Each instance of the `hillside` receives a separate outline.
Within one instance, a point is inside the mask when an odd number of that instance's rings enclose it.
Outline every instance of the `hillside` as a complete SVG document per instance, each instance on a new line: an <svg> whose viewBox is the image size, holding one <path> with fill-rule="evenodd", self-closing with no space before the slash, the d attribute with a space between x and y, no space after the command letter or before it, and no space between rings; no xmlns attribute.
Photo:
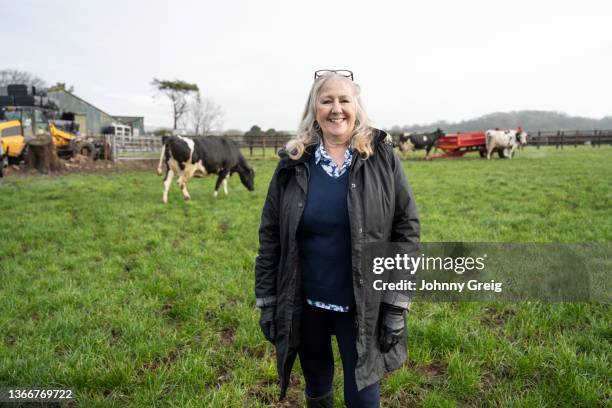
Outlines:
<svg viewBox="0 0 612 408"><path fill-rule="evenodd" d="M562 112L527 110L522 111L498 112L489 114L476 118L454 123L443 121L438 121L430 124L420 125L406 125L401 127L401 131L418 132L435 130L438 127L447 132L452 131L462 131L481 130L497 128L515 128L520 126L529 131L540 130L593 130L612 129L612 116L607 116L601 119L597 119L574 116L570 116ZM395 125L393 130L400 130Z"/></svg>

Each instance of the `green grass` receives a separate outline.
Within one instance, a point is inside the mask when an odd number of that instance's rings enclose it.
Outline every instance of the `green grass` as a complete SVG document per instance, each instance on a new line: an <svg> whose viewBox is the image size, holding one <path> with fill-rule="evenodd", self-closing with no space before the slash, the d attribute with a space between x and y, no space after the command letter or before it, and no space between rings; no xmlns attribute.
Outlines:
<svg viewBox="0 0 612 408"><path fill-rule="evenodd" d="M173 184L168 205L161 204L162 180L152 172L75 174L59 177L9 177L0 184L0 386L74 388L81 407L265 407L273 404L278 393L273 350L259 332L253 290L253 269L261 207L275 163L272 153L264 160L252 160L257 172L255 193L248 193L234 176L230 182L230 195L212 199L214 178L196 179L189 184L192 201L185 203ZM384 407L507 406L511 407L556 406L589 407L611 404L612 315L610 305L591 303L546 304L526 303L415 303L409 318L409 363L382 381ZM568 149L525 149L512 161L471 158L426 162L422 160L403 161L420 209L424 241L612 243L612 151L611 147ZM298 367L286 407L301 403L303 384ZM341 406L341 372L338 364L335 383L337 406Z"/></svg>

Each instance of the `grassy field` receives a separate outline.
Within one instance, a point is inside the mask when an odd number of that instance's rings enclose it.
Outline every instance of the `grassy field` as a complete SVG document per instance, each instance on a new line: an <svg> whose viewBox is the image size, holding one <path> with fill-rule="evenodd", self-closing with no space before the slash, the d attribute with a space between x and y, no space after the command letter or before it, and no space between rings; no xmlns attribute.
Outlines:
<svg viewBox="0 0 612 408"><path fill-rule="evenodd" d="M287 402L280 404L274 402L278 393L273 350L259 332L253 286L253 271L260 211L275 163L272 154L265 160L253 160L257 172L255 193L248 193L234 176L230 183L230 195L212 199L214 178L196 179L190 184L192 202L184 203L175 185L171 188L169 205L161 204L162 182L152 171L97 174L74 174L58 177L10 177L0 181L0 388L21 387L72 388L81 407L234 407L301 406L303 385L298 363ZM612 404L612 306L594 303L542 304L544 303L416 303L409 317L409 363L382 381L383 407L497 406L502 407L592 407ZM416 195L425 241L612 243L612 147L574 149L525 149L512 161L473 158L434 161L408 160L403 163ZM336 405L342 407L341 368L336 366Z"/></svg>

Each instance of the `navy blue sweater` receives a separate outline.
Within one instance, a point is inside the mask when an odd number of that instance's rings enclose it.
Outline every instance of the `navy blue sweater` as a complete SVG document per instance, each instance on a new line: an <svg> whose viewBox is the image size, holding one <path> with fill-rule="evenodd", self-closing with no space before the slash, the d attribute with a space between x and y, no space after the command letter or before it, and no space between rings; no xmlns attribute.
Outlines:
<svg viewBox="0 0 612 408"><path fill-rule="evenodd" d="M307 299L343 306L352 306L354 299L352 284L351 261L351 250L350 229L347 204L348 182L348 171L338 178L331 177L320 166L315 164L314 158L309 161L309 172L308 191L306 203L298 231L298 242L302 275L302 285L304 293Z"/></svg>

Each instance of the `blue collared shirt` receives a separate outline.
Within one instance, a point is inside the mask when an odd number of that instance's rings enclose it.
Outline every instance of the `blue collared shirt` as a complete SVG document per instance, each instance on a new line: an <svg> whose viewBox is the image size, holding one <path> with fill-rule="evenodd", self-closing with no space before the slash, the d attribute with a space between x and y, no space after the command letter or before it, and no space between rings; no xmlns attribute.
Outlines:
<svg viewBox="0 0 612 408"><path fill-rule="evenodd" d="M351 148L348 148L345 152L344 157L344 161L341 166L338 166L325 149L321 142L315 152L315 163L320 165L324 169L327 174L334 178L338 178L348 170L352 161L353 153Z"/></svg>
<svg viewBox="0 0 612 408"><path fill-rule="evenodd" d="M325 149L321 142L315 152L315 163L320 166L330 177L337 178L343 175L350 167L353 155L352 149L348 148L344 155L344 160L341 166L338 166ZM349 305L338 305L326 303L311 299L305 299L309 305L337 312L349 312Z"/></svg>

